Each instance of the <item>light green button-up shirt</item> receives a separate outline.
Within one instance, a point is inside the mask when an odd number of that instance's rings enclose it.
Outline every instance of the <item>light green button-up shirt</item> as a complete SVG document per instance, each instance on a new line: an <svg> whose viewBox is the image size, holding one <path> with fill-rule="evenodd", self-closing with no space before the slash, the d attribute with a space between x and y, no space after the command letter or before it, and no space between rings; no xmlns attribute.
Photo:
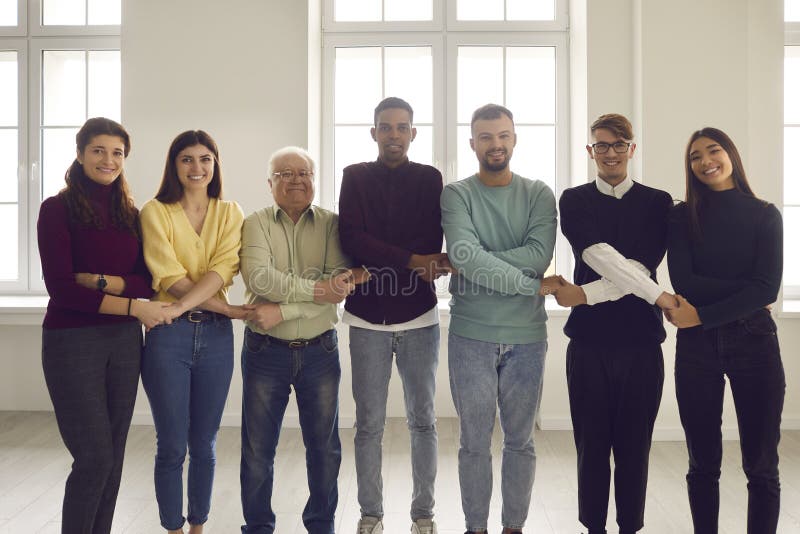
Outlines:
<svg viewBox="0 0 800 534"><path fill-rule="evenodd" d="M313 338L334 327L338 319L335 304L314 303L314 286L317 281L328 278L348 266L348 261L340 249L337 215L327 210L314 206L309 207L295 224L281 208L275 205L257 211L246 218L243 225L240 270L246 286L246 302L253 304L268 302L279 303L284 322L267 331L262 330L248 321L247 326L256 332L287 340Z"/></svg>

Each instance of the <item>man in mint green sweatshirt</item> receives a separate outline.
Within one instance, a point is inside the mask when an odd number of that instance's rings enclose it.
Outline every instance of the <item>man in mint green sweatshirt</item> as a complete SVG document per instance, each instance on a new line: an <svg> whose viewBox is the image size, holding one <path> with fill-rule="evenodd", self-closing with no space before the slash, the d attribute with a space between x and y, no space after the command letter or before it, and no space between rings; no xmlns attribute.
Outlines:
<svg viewBox="0 0 800 534"><path fill-rule="evenodd" d="M530 503L535 469L533 429L542 383L545 355L547 349L544 300L538 293L542 276L552 259L556 233L556 208L554 194L543 182L524 178L511 172L509 164L516 141L512 112L502 106L489 104L476 110L472 115L470 144L479 162L479 173L445 187L441 199L442 223L450 261L456 271L451 280L451 315L448 344L451 391L460 422L459 477L467 532L486 532L492 488L492 466L490 448L497 406L504 435L501 482L503 534L522 532Z"/></svg>

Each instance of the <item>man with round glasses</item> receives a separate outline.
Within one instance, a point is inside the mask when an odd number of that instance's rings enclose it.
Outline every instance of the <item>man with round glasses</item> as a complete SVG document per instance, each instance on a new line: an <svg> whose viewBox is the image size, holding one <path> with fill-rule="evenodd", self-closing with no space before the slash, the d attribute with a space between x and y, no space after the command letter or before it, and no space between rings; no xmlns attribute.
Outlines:
<svg viewBox="0 0 800 534"><path fill-rule="evenodd" d="M616 514L621 534L632 534L643 527L649 453L654 422L659 408L664 376L661 344L665 338L661 310L677 307L675 297L659 288L655 272L666 252L667 217L673 201L668 193L633 182L628 173L628 164L636 149L630 122L623 115L607 114L599 117L591 126L592 144L585 147L598 168L595 181L563 191L560 201L561 229L573 248L575 261L574 285L554 276L543 285L543 293L553 293L560 305L573 307L563 331L570 339L567 351L567 377L571 414L578 461L579 520L593 534L605 534L610 482L609 456L613 450Z"/></svg>

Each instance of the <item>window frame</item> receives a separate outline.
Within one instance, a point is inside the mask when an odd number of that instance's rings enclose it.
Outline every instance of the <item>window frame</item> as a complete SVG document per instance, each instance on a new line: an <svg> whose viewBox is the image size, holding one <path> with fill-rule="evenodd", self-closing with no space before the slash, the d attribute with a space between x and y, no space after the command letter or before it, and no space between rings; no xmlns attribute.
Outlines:
<svg viewBox="0 0 800 534"><path fill-rule="evenodd" d="M17 0L17 24L14 26L0 26L0 37L24 37L27 33L27 21L28 5L26 0Z"/></svg>
<svg viewBox="0 0 800 534"><path fill-rule="evenodd" d="M43 0L29 0L30 4L30 12L31 16L28 19L29 35L32 37L55 36L62 37L79 37L81 38L93 36L114 36L119 37L121 32L121 25L88 25L88 0L84 0L87 6L87 23L82 25L43 25Z"/></svg>
<svg viewBox="0 0 800 534"><path fill-rule="evenodd" d="M784 57L785 61L787 47L800 47L800 20L793 22L785 22ZM800 301L800 285L790 285L784 284L782 291L783 301ZM800 208L800 204L787 204L785 194L782 194L782 203L783 213L788 208ZM800 123L786 123L784 116L783 128L784 132L787 126L791 126L800 128ZM784 168L783 173L782 192L785 191L785 182L790 178L786 176Z"/></svg>
<svg viewBox="0 0 800 534"><path fill-rule="evenodd" d="M457 46L551 46L555 48L556 73L555 160L555 197L574 184L571 176L570 117L570 74L568 4L566 0L556 0L556 18L552 21L455 21L456 0L434 0L434 19L439 5L443 24L437 25L430 21L420 23L392 22L333 22L334 0L324 0L323 8L322 99L322 120L320 176L325 177L318 185L320 206L334 210L335 166L335 153L334 149L335 51L337 47L382 46L431 46L433 58L433 125L433 165L441 171L446 185L467 176L456 176L458 145L457 100L454 96L457 86ZM556 243L554 268L560 273L572 273L572 252L568 242L559 231ZM377 156L377 148L375 153L363 156L365 161ZM440 298L447 298L447 289L439 290Z"/></svg>

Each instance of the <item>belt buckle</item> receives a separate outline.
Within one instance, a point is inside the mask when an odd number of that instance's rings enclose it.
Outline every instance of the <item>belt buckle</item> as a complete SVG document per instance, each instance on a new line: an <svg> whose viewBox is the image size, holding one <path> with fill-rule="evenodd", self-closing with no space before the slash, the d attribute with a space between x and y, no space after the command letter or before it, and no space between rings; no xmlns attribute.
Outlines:
<svg viewBox="0 0 800 534"><path fill-rule="evenodd" d="M202 321L203 313L202 311L194 310L187 313L187 320L190 322L195 323L199 323Z"/></svg>
<svg viewBox="0 0 800 534"><path fill-rule="evenodd" d="M288 343L288 347L292 349L304 348L308 345L308 341L306 340L293 340Z"/></svg>

